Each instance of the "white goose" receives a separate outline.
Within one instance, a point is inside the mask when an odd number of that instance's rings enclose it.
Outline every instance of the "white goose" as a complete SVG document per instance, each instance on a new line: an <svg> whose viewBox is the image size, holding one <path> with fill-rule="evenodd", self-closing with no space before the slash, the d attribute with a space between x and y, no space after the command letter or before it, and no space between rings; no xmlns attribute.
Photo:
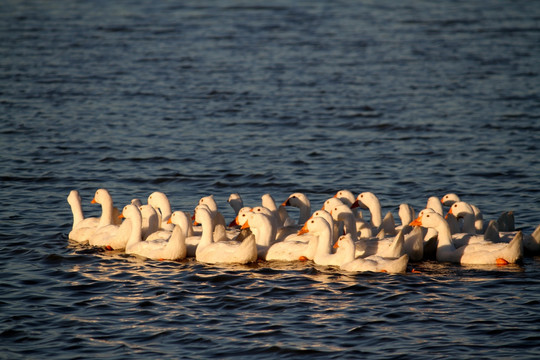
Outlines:
<svg viewBox="0 0 540 360"><path fill-rule="evenodd" d="M370 219L372 231L373 233L378 234L382 230L384 230L384 233L388 235L396 235L395 222L391 212L388 212L384 218L382 218L382 210L379 199L378 200L377 196L370 192L364 192L359 194L351 207L352 208L360 207L364 209L368 209L370 211L371 219Z"/></svg>
<svg viewBox="0 0 540 360"><path fill-rule="evenodd" d="M516 235L518 231L507 231L499 232L498 227L499 221L490 221L483 234L476 234L476 230L474 224L475 218L473 210L471 206L465 202L460 201L454 203L449 210L449 214L452 214L459 218L463 217L463 230L465 233L452 235L452 239L456 247L459 247L460 245L476 243L484 241L488 241L500 243L509 243ZM523 241L524 249L529 252L534 254L540 251L540 224L532 234L523 234Z"/></svg>
<svg viewBox="0 0 540 360"><path fill-rule="evenodd" d="M197 261L214 264L217 263L233 263L246 264L257 260L257 246L254 236L250 236L241 242L231 241L225 241L213 242L213 221L212 216L209 210L203 206L197 206L195 213L195 221L202 224L203 229L201 237L195 252Z"/></svg>
<svg viewBox="0 0 540 360"><path fill-rule="evenodd" d="M311 233L317 237L317 245L313 259L314 262L319 265L332 266L338 266L342 263L341 254L333 254L332 251L333 246L332 243L332 231L331 226L323 217L311 217L304 225L301 232Z"/></svg>
<svg viewBox="0 0 540 360"><path fill-rule="evenodd" d="M413 228L409 226L409 223L413 221L415 219L415 215L414 208L410 205L406 203L403 203L399 205L398 215L400 219L401 223L401 225L396 226L396 231L398 231L402 230L405 234L409 233L412 229Z"/></svg>
<svg viewBox="0 0 540 360"><path fill-rule="evenodd" d="M269 249L276 241L276 234L275 219L273 219L270 211L267 211L271 214L269 215L260 209L262 207L256 207L253 212L246 214L247 219L243 223L241 228L245 229L249 228L254 236L257 246L257 255L259 259L266 260L267 254Z"/></svg>
<svg viewBox="0 0 540 360"><path fill-rule="evenodd" d="M195 231L192 229L190 234L188 230L188 232L185 239L187 251L187 257L196 257L196 249L201 239L205 234L205 230L207 236L211 236L213 242L213 234L214 230L213 221L211 216L211 212L208 207L209 206L202 204L204 205L198 205L195 207L193 215L190 220L198 227L200 227L200 231ZM204 223L200 223L196 221L196 216L197 211L202 208L210 214L210 221Z"/></svg>
<svg viewBox="0 0 540 360"><path fill-rule="evenodd" d="M169 238L159 239L151 241L143 241L141 237L142 217L139 209L135 206L130 204L124 207L122 215L128 220L125 221L131 221L132 225L130 236L125 248L126 254L138 255L149 259L158 260L179 260L186 257L186 248L184 232L180 225L181 221L186 216L182 216L183 212L175 212L169 217L168 222L176 225Z"/></svg>
<svg viewBox="0 0 540 360"><path fill-rule="evenodd" d="M311 206L310 202L308 198L304 193L297 192L290 195L281 205L284 206L292 206L298 208L300 212L297 224L301 226L310 218L311 214Z"/></svg>
<svg viewBox="0 0 540 360"><path fill-rule="evenodd" d="M239 210L243 207L244 207L242 197L237 193L231 193L227 201L233 210L235 214L235 218L238 214Z"/></svg>
<svg viewBox="0 0 540 360"><path fill-rule="evenodd" d="M97 190L91 202L93 204L100 204L102 209L102 213L99 224L95 232L89 237L89 244L95 246L103 246L103 243L114 237L119 232L120 227L117 215L116 217L112 198L107 190L102 188Z"/></svg>
<svg viewBox="0 0 540 360"><path fill-rule="evenodd" d="M202 197L199 201L199 205L202 204L207 205L211 213L213 220L214 226L217 225L221 225L225 227L226 225L225 219L224 219L223 215L219 212L217 203L215 200L213 195L209 195L209 196Z"/></svg>
<svg viewBox="0 0 540 360"><path fill-rule="evenodd" d="M266 250L264 257L267 261L296 261L300 260L313 259L317 245L317 238L308 234L301 234L291 235L280 241L272 241L272 234L275 230L271 229L274 225L271 219L267 216L261 213L256 213L250 212L242 226L243 229L250 228L263 252Z"/></svg>
<svg viewBox="0 0 540 360"><path fill-rule="evenodd" d="M330 230L331 234L331 239L332 239L331 243L333 247L333 245L339 236L339 233L336 233L335 229L337 228L335 222L331 213L325 210L321 209L322 210L318 210L313 213L312 217L320 217L327 221L328 224L332 226Z"/></svg>
<svg viewBox="0 0 540 360"><path fill-rule="evenodd" d="M271 211L276 221L278 228L278 232L281 227L291 227L294 225L294 221L290 218L286 209L282 203L279 207L277 207L274 199L271 195L267 193L261 197L261 205Z"/></svg>
<svg viewBox="0 0 540 360"><path fill-rule="evenodd" d="M461 225L461 233L469 234L473 235L477 233L477 229L475 227L475 222L476 220L473 208L470 204L462 201L457 201L452 204L448 212L447 217L451 215L455 216L458 219L462 219L463 221Z"/></svg>
<svg viewBox="0 0 540 360"><path fill-rule="evenodd" d="M394 258L403 255L404 245L404 237L402 232L400 232L394 237L385 237L382 230L377 237L365 238L359 238L354 223L354 216L351 210L348 206L342 204L332 208L331 215L335 221L342 221L344 224L344 230L350 234L355 244L355 257L365 257L375 255Z"/></svg>
<svg viewBox="0 0 540 360"><path fill-rule="evenodd" d="M357 232L360 237L372 237L371 227L360 217L356 222ZM334 207L346 204L339 198L334 196L329 198L323 203L322 210L330 213ZM333 227L334 239L337 240L337 237L343 233L343 222L337 221L333 221ZM355 209L352 209L354 214Z"/></svg>
<svg viewBox="0 0 540 360"><path fill-rule="evenodd" d="M152 234L159 230L159 217L155 209L150 205L144 205L138 206L132 203L132 205L136 206L139 208L142 218L142 239L145 240Z"/></svg>
<svg viewBox="0 0 540 360"><path fill-rule="evenodd" d="M350 207L353 205L356 200L356 198L353 193L349 190L345 189L341 190L339 190L334 196L334 197L339 199L340 200L346 205ZM363 217L362 212L357 210L359 209L357 208L352 208L356 220L361 220Z"/></svg>
<svg viewBox="0 0 540 360"><path fill-rule="evenodd" d="M148 204L152 206L156 211L158 215L159 221L159 230L172 231L175 225L168 224L168 220L172 212L170 202L167 196L163 192L156 191L149 195L148 200ZM162 235L157 235L160 237L167 234Z"/></svg>
<svg viewBox="0 0 540 360"><path fill-rule="evenodd" d="M97 235L99 236L94 236L90 239L89 244L93 246L106 248L108 250L124 250L132 232L132 223L130 219L126 219L118 227L118 231L102 232ZM121 213L118 218L123 218Z"/></svg>
<svg viewBox="0 0 540 360"><path fill-rule="evenodd" d="M405 273L408 261L408 255L405 254L398 258L386 258L378 256L371 256L367 258L354 258L355 246L351 234L347 234L340 237L334 246L336 249L336 255L340 256L342 260L340 267L343 270L351 272L375 272L398 273Z"/></svg>
<svg viewBox="0 0 540 360"><path fill-rule="evenodd" d="M133 205L134 205L140 208L143 205L140 199L136 198L133 198L130 203Z"/></svg>
<svg viewBox="0 0 540 360"><path fill-rule="evenodd" d="M73 222L72 229L69 233L68 237L72 240L82 243L86 243L90 237L95 231L99 223L100 219L96 217L84 218L81 199L79 192L76 190L72 190L68 196L67 200L71 208L72 213L73 217Z"/></svg>
<svg viewBox="0 0 540 360"><path fill-rule="evenodd" d="M199 201L199 205L203 205L207 206L211 214L213 220L214 232L214 242L218 241L235 239L239 234L239 229L229 226L227 228L224 216L219 212L217 203L215 200L213 194L208 196L202 197ZM194 229L194 235L200 233L198 229ZM193 220L195 220L194 217L193 215Z"/></svg>
<svg viewBox="0 0 540 360"><path fill-rule="evenodd" d="M417 219L410 224L412 226L422 226L436 229L438 233L438 244L436 252L436 257L438 261L466 264L495 264L502 265L516 262L522 259L523 255L523 237L520 231L511 242L507 244L486 242L475 244L466 245L456 248L452 242L452 238L448 224L442 216L433 211L425 211L423 210Z"/></svg>
<svg viewBox="0 0 540 360"><path fill-rule="evenodd" d="M426 209L431 209L440 215L444 217L444 212L442 204L438 197L432 196L428 198L426 205ZM457 219L454 215L447 215L447 221L449 225L452 234L461 232L461 226ZM432 244L436 241L437 233L435 229L431 228L426 228L425 241L430 243Z"/></svg>
<svg viewBox="0 0 540 360"><path fill-rule="evenodd" d="M483 215L480 209L474 205L468 204L472 207L474 214L475 220L474 225L477 233L484 233L484 226ZM459 196L454 193L449 193L440 198L440 203L446 206L452 206L456 202L461 201ZM451 230L454 230L451 223L449 221L450 227L451 225Z"/></svg>

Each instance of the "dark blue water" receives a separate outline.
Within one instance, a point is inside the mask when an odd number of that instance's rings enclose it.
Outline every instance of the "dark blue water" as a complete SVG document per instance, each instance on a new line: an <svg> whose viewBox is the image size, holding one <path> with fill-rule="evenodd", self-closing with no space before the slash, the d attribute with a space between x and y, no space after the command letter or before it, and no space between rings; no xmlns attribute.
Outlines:
<svg viewBox="0 0 540 360"><path fill-rule="evenodd" d="M538 358L540 354L540 257L526 257L521 265L502 267L464 267L427 261L410 266L407 275L365 274L353 275L308 263L290 264L260 263L249 266L208 266L189 260L178 262L145 261L119 253L67 245L72 218L66 198L71 188L80 190L87 215L98 216L99 208L89 204L96 189L106 187L118 207L159 189L168 195L174 209L191 211L201 196L213 194L228 220L233 214L226 201L230 193L239 191L247 205L258 205L264 192L283 202L291 192L305 191L316 209L339 189L377 193L386 213L406 201L420 211L428 197L454 192L483 210L485 219L495 219L503 210L514 210L517 226L529 234L540 221L540 5L533 1L470 2L318 1L122 1L2 1L0 5L0 178L0 358L266 358Z"/></svg>

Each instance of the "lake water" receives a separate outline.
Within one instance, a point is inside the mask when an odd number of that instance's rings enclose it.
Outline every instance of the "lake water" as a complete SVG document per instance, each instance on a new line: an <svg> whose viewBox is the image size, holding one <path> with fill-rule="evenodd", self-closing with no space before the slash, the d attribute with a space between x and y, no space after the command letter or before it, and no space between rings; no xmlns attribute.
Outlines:
<svg viewBox="0 0 540 360"><path fill-rule="evenodd" d="M228 221L234 215L226 200L231 192L239 192L247 205L258 205L263 194L270 193L279 203L298 190L307 194L316 209L339 189L376 193L386 213L405 201L420 211L429 197L454 192L483 210L485 219L495 219L504 210L514 210L517 227L530 234L540 221L540 3L532 1L471 2L319 1L28 1L3 0L0 4L0 270L0 358L109 359L142 358L340 358L495 358L536 359L540 357L540 256L527 256L520 265L468 267L426 261L410 265L406 275L349 274L310 263L259 263L248 266L208 266L189 260L178 262L146 261L119 253L69 245L67 237L73 219L66 198L72 188L80 191L86 216L99 216L100 208L89 204L97 187L108 188L117 207L158 190L168 194L174 210L192 211L200 197L213 194Z"/></svg>

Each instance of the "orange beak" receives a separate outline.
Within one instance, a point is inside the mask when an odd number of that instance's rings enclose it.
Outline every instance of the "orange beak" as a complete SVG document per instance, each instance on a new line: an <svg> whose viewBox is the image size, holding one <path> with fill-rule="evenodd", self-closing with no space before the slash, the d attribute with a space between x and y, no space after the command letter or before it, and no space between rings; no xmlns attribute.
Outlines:
<svg viewBox="0 0 540 360"><path fill-rule="evenodd" d="M250 227L249 223L247 220L241 227L241 229L245 229Z"/></svg>
<svg viewBox="0 0 540 360"><path fill-rule="evenodd" d="M300 231L299 229L298 235L301 235L309 232L308 228L307 227L307 222L305 223L301 229Z"/></svg>
<svg viewBox="0 0 540 360"><path fill-rule="evenodd" d="M339 248L339 241L338 241L334 244L333 248L335 249Z"/></svg>
<svg viewBox="0 0 540 360"><path fill-rule="evenodd" d="M417 218L410 223L409 226L422 226L421 217L419 217Z"/></svg>
<svg viewBox="0 0 540 360"><path fill-rule="evenodd" d="M172 224L172 218L170 217L167 222L167 224Z"/></svg>
<svg viewBox="0 0 540 360"><path fill-rule="evenodd" d="M445 219L448 219L448 215L452 214L453 216L452 208L453 207L451 207L448 212L445 216Z"/></svg>
<svg viewBox="0 0 540 360"><path fill-rule="evenodd" d="M444 203L444 198L441 198L440 202L441 200L441 203Z"/></svg>
<svg viewBox="0 0 540 360"><path fill-rule="evenodd" d="M350 209L351 207L351 209L356 208L360 206L359 203L359 201L357 200L351 205Z"/></svg>
<svg viewBox="0 0 540 360"><path fill-rule="evenodd" d="M121 214L117 216L119 217L117 218L122 219L126 217L122 214Z"/></svg>
<svg viewBox="0 0 540 360"><path fill-rule="evenodd" d="M289 206L290 205L289 200L290 199L285 200L281 205L282 206Z"/></svg>
<svg viewBox="0 0 540 360"><path fill-rule="evenodd" d="M338 194L336 193L333 197L333 198L337 198Z"/></svg>
<svg viewBox="0 0 540 360"><path fill-rule="evenodd" d="M98 202L96 201L94 197L91 202L91 204L94 204Z"/></svg>

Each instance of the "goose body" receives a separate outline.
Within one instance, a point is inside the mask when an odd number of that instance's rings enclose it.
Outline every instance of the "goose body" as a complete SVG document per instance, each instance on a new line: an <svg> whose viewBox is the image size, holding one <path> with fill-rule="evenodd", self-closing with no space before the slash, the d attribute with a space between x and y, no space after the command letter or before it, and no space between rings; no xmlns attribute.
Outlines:
<svg viewBox="0 0 540 360"><path fill-rule="evenodd" d="M442 216L433 211L422 211L417 219L412 222L411 225L433 228L438 231L438 244L436 252L436 257L438 261L465 264L503 264L514 263L522 259L523 253L523 237L520 231L509 244L499 243L483 242L475 244L465 245L456 248L452 242L452 238L448 224Z"/></svg>
<svg viewBox="0 0 540 360"><path fill-rule="evenodd" d="M340 266L341 269L350 272L376 272L399 273L405 273L408 261L408 255L404 254L398 258L386 258L378 256L372 256L365 258L354 258L355 246L352 238L350 234L345 234L339 238L335 245L336 251L336 255L342 259Z"/></svg>
<svg viewBox="0 0 540 360"><path fill-rule="evenodd" d="M268 214L261 211L257 211L257 206L252 213L250 212L247 220L242 225L242 229L250 228L251 231L255 239L257 246L257 255L259 259L267 260L266 259L269 248L276 242L276 233L275 220L272 216L271 212Z"/></svg>
<svg viewBox="0 0 540 360"><path fill-rule="evenodd" d="M301 231L315 235L317 238L317 246L313 258L315 264L329 266L338 266L342 263L341 254L334 254L332 251L332 237L331 226L328 221L321 217L311 217L304 225Z"/></svg>
<svg viewBox="0 0 540 360"><path fill-rule="evenodd" d="M86 243L97 228L100 220L100 218L95 217L85 218L82 207L82 203L80 195L77 190L72 190L68 196L67 200L71 208L72 213L73 217L73 221L72 228L68 235L69 239L82 243Z"/></svg>
<svg viewBox="0 0 540 360"><path fill-rule="evenodd" d="M175 225L167 223L172 213L170 202L167 196L162 192L156 191L149 195L148 200L148 205L150 205L155 209L158 216L159 222L159 229L168 231L172 231Z"/></svg>
<svg viewBox="0 0 540 360"><path fill-rule="evenodd" d="M364 192L359 194L356 199L351 208L359 207L363 209L368 209L371 217L370 222L372 233L378 234L382 229L386 235L396 235L395 222L391 213L389 211L383 220L382 213L382 209L379 200L376 195L370 192Z"/></svg>
<svg viewBox="0 0 540 360"><path fill-rule="evenodd" d="M159 218L157 213L155 209L150 205L144 205L138 206L132 203L132 205L136 206L139 208L142 218L142 227L141 225L142 233L142 239L145 240L152 234L158 231L160 225L159 222ZM166 232L169 236L170 236L170 232Z"/></svg>
<svg viewBox="0 0 540 360"><path fill-rule="evenodd" d="M118 225L118 216L115 216L115 207L114 209L112 198L106 189L98 189L95 193L94 197L91 203L96 204L100 204L102 209L102 214L100 218L100 221L96 230L89 238L89 244L93 246L102 246L115 238L120 229L120 225ZM125 226L121 229L124 231L128 231L129 227Z"/></svg>
<svg viewBox="0 0 540 360"><path fill-rule="evenodd" d="M244 207L242 197L237 193L231 193L227 201L233 210L235 215L234 214L235 218L238 214L239 210L243 207Z"/></svg>
<svg viewBox="0 0 540 360"><path fill-rule="evenodd" d="M484 224L483 215L480 209L476 206L472 204L469 204L473 210L474 216L474 225L476 232L480 234L484 232ZM455 203L461 201L459 196L454 193L448 193L442 197L440 201L443 205L451 207ZM453 233L458 232L453 230L453 225L450 221L449 223L453 232Z"/></svg>
<svg viewBox="0 0 540 360"><path fill-rule="evenodd" d="M350 234L355 246L355 257L365 257L375 255L394 258L402 255L404 248L404 236L401 231L395 236L385 236L383 231L380 232L377 237L372 237L368 238L358 237L356 226L354 224L354 216L350 208L343 204L334 207L331 212L332 216L334 220L343 222L346 233Z"/></svg>
<svg viewBox="0 0 540 360"><path fill-rule="evenodd" d="M249 236L241 242L233 241L223 241L213 242L213 220L209 208L202 206L197 206L195 213L195 221L202 224L202 233L195 252L196 259L201 262L214 264L217 263L233 263L246 264L257 260L257 246L254 236Z"/></svg>
<svg viewBox="0 0 540 360"><path fill-rule="evenodd" d="M266 261L296 261L306 259L313 260L317 249L318 241L318 237L312 234L308 234L302 227L298 233L290 235L272 245L268 250L266 256Z"/></svg>
<svg viewBox="0 0 540 360"><path fill-rule="evenodd" d="M133 205L127 205L123 210L123 216L132 223L131 235L126 245L126 253L140 256L155 260L179 260L185 258L187 252L184 232L180 225L182 220L185 216L180 212L171 213L168 222L176 225L169 237L147 241L143 241L141 237L142 217L139 209Z"/></svg>

